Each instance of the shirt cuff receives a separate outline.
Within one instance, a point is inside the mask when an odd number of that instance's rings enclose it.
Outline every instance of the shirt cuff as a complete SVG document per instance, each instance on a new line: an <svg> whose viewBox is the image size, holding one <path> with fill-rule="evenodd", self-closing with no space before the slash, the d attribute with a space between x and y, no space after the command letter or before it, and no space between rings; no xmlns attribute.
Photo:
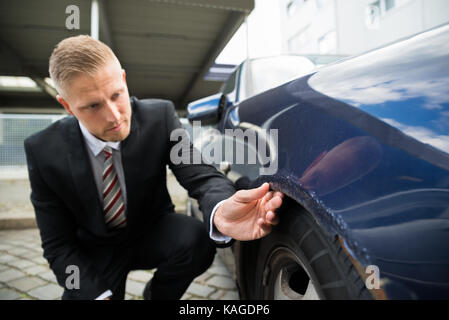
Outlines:
<svg viewBox="0 0 449 320"><path fill-rule="evenodd" d="M108 290L95 299L96 300L106 300L104 299L108 298L112 296L112 294L111 290Z"/></svg>
<svg viewBox="0 0 449 320"><path fill-rule="evenodd" d="M213 209L210 218L210 226L209 235L211 239L219 243L229 243L232 239L231 237L224 235L220 232L216 228L213 223L213 219L216 211L221 204L227 200L223 200L218 203Z"/></svg>

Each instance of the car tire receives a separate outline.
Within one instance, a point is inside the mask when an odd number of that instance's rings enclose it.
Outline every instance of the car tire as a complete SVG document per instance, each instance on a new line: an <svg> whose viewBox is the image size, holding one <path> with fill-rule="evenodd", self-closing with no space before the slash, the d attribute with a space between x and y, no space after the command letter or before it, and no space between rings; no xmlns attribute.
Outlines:
<svg viewBox="0 0 449 320"><path fill-rule="evenodd" d="M261 239L257 247L257 253L248 255L256 257L255 272L246 282L250 287L245 289L248 299L260 299L269 300L278 299L283 300L352 299L371 300L372 296L354 267L347 254L340 245L337 238L332 238L326 235L317 223L306 210L291 202L286 204L280 213L280 222L267 237Z"/></svg>

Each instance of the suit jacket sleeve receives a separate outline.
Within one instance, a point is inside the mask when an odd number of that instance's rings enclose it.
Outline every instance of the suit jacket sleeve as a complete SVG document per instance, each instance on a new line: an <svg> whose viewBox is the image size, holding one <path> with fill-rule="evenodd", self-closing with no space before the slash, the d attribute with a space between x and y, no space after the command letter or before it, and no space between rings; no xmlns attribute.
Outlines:
<svg viewBox="0 0 449 320"><path fill-rule="evenodd" d="M236 191L232 182L227 178L213 166L206 164L201 160L201 163L195 164L199 161L193 161L193 159L201 159L199 152L192 144L189 139L184 138L180 141L176 139L170 139L170 135L177 129L183 129L181 124L176 114L174 106L170 101L166 109L167 134L170 141L168 153L169 159L169 166L179 182L188 192L189 196L198 200L199 207L203 215L203 221L208 231L210 230L210 216L215 205L219 202L232 196ZM182 157L185 161L173 163L173 156L169 154L178 151L182 152Z"/></svg>
<svg viewBox="0 0 449 320"><path fill-rule="evenodd" d="M39 171L38 161L36 161L31 143L27 140L25 144L29 176L32 191L31 194L31 201L35 210L36 219L40 232L44 254L59 283L62 287L67 288L66 281L73 284L76 284L69 276L77 274L74 271L66 267L75 266L79 269L79 289L73 289L65 291L66 298L75 299L94 299L104 292L109 289L108 285L100 276L96 271L95 268L82 253L76 239L76 222L74 217L66 207L61 199L48 187Z"/></svg>

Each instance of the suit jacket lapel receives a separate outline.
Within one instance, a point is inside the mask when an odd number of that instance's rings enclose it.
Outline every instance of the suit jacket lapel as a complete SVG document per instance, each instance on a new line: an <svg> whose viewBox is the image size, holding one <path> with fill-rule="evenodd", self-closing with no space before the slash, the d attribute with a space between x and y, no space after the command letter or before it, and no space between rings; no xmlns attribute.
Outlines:
<svg viewBox="0 0 449 320"><path fill-rule="evenodd" d="M74 120L69 127L68 138L69 149L68 156L69 168L80 199L81 201L83 210L79 213L82 221L86 221L89 227L98 232L107 233L107 229L105 224L100 200L98 198L96 186L90 162L87 153L86 147L82 137L82 134L76 119L72 119Z"/></svg>
<svg viewBox="0 0 449 320"><path fill-rule="evenodd" d="M135 100L131 98L132 109L130 134L121 144L121 155L127 193L127 203L128 225L133 224L133 214L139 210L133 206L139 202L138 200L142 195L142 190L138 186L140 185L138 180L142 173L141 168L138 164L142 162L141 156L139 151L139 147L142 147L140 141L140 131L135 113Z"/></svg>

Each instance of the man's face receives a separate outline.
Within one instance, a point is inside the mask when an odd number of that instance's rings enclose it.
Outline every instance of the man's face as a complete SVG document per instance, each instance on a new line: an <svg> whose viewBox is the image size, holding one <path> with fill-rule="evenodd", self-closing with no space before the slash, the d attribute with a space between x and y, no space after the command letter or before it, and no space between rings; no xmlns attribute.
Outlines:
<svg viewBox="0 0 449 320"><path fill-rule="evenodd" d="M84 73L73 78L63 91L64 97L58 96L58 100L70 114L74 115L88 130L93 135L102 140L115 142L124 140L129 135L131 118L131 108L125 72L117 61L113 59L100 69L92 76Z"/></svg>

